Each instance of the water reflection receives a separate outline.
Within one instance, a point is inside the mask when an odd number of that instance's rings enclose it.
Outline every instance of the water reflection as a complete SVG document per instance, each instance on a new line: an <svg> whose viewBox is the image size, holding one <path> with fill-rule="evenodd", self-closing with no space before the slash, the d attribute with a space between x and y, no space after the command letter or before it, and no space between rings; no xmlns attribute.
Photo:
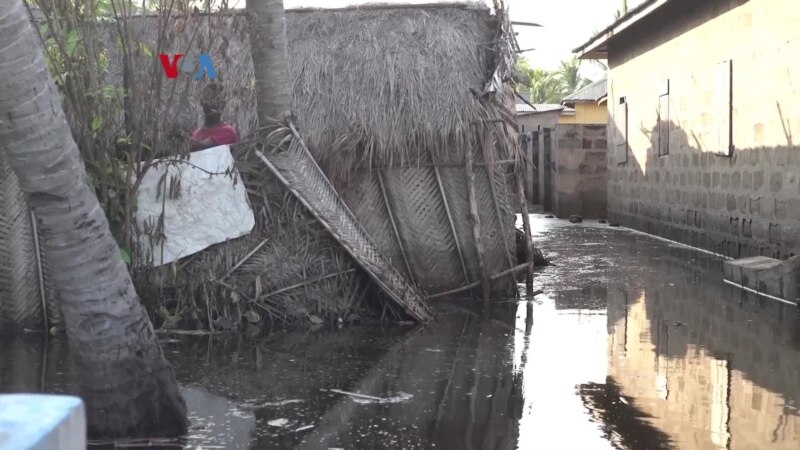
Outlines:
<svg viewBox="0 0 800 450"><path fill-rule="evenodd" d="M779 304L757 301L720 282L720 260L638 234L589 225L568 227L553 221L537 225L537 240L559 259L536 276L536 288L546 292L532 300L497 304L490 317L482 317L466 303L444 304L437 323L429 327L368 327L277 333L259 338L208 336L162 336L164 352L173 364L193 422L185 448L271 449L390 448L482 449L796 449L800 447L800 330L797 312ZM76 392L65 341L35 335L0 340L0 392ZM380 397L401 396L408 399L399 403L361 402L332 389Z"/></svg>
<svg viewBox="0 0 800 450"><path fill-rule="evenodd" d="M691 290L702 290L702 284L668 284L661 289L643 292L626 307L615 308L618 318L608 317L614 325L609 341L609 375L620 384L622 393L636 398L635 405L651 416L650 423L669 434L679 448L714 449L744 448L775 449L796 449L800 440L800 412L797 407L800 396L800 359L791 345L792 320L782 320L777 310L767 315L764 310L781 309L779 305L738 305L708 296L702 303L685 300L693 297ZM608 303L620 302L619 297L611 295Z"/></svg>

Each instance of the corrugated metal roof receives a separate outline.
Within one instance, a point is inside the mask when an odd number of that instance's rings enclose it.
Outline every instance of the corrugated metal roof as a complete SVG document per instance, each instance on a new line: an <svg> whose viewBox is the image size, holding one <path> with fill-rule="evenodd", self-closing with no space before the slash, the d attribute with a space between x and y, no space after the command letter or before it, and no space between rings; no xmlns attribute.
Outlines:
<svg viewBox="0 0 800 450"><path fill-rule="evenodd" d="M521 105L519 102L516 106L516 110L518 114L534 113L538 113L558 111L566 111L570 110L575 111L571 108L569 108L559 104L535 104L531 105L522 103Z"/></svg>
<svg viewBox="0 0 800 450"><path fill-rule="evenodd" d="M562 103L587 102L596 102L607 95L607 80L605 77L600 80L594 82L576 91L563 99Z"/></svg>
<svg viewBox="0 0 800 450"><path fill-rule="evenodd" d="M517 104L516 106L517 112L544 112L560 110L564 109L564 105L554 104L533 104L532 106L527 104Z"/></svg>

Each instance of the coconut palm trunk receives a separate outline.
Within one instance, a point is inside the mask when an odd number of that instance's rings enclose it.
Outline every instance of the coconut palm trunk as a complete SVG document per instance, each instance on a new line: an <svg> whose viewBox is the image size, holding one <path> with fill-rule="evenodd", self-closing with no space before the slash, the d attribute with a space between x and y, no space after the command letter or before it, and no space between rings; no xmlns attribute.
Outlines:
<svg viewBox="0 0 800 450"><path fill-rule="evenodd" d="M249 0L246 5L249 17L249 24L252 56L256 86L257 106L259 121L262 126L267 126L271 119L282 119L291 113L291 87L288 74L288 57L285 14L283 0Z"/></svg>
<svg viewBox="0 0 800 450"><path fill-rule="evenodd" d="M0 151L4 151L12 168L36 215L42 236L41 243L49 257L53 280L60 294L70 350L78 377L77 382L87 406L90 436L94 437L147 436L177 435L186 432L187 424L185 404L179 393L173 371L165 359L153 328L138 298L103 211L87 181L85 169L65 118L56 89L45 65L41 48L21 0L0 0Z"/></svg>

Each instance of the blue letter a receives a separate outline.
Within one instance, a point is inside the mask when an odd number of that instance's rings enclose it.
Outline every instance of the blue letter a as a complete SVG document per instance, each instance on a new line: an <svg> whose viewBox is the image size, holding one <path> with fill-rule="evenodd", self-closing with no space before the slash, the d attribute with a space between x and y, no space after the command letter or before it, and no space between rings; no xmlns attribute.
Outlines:
<svg viewBox="0 0 800 450"><path fill-rule="evenodd" d="M207 54L201 53L198 57L198 70L194 76L194 80L200 80L203 76L203 72L205 72L209 79L216 79L217 76L215 68L211 59Z"/></svg>

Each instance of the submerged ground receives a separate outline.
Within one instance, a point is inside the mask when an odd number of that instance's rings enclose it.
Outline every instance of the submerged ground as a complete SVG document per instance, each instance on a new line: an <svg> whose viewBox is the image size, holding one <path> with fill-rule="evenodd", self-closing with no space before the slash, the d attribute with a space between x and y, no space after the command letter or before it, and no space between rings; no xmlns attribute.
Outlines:
<svg viewBox="0 0 800 450"><path fill-rule="evenodd" d="M800 320L794 308L748 296L721 281L721 258L624 229L588 224L575 225L534 215L535 240L557 264L539 271L534 284L545 293L527 300L510 299L496 303L489 318L480 315L469 300L442 305L438 323L428 327L349 328L277 333L261 338L207 336L162 338L164 349L175 368L191 414L192 428L186 447L245 449L299 448L318 449L417 448L460 449L800 449ZM70 392L72 388L64 341L28 336L0 342L0 392Z"/></svg>

